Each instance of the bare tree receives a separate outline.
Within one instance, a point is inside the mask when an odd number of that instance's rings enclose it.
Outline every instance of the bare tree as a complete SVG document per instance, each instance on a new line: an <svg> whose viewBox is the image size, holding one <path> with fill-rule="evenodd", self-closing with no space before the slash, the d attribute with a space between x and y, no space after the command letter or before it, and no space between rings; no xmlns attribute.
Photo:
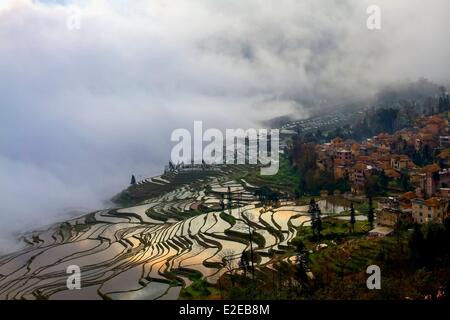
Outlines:
<svg viewBox="0 0 450 320"><path fill-rule="evenodd" d="M234 250L230 249L223 249L218 255L219 258L225 269L227 270L226 273L230 275L230 277L233 287L234 285L233 271L237 268L236 258L235 255L236 255Z"/></svg>
<svg viewBox="0 0 450 320"><path fill-rule="evenodd" d="M238 226L238 230L241 230L245 232L248 232L249 238L250 254L250 258L252 277L254 281L255 278L255 273L254 264L255 256L254 258L253 240L254 232L252 227L251 226L251 221L253 221L255 217L254 213L248 210L241 213L240 212L241 219L245 226L239 227Z"/></svg>

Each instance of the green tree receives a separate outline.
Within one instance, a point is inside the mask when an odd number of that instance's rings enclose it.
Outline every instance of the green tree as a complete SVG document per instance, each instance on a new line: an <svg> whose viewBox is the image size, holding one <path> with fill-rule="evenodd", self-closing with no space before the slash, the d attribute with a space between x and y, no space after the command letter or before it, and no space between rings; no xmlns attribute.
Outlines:
<svg viewBox="0 0 450 320"><path fill-rule="evenodd" d="M426 249L424 236L422 231L420 227L416 226L412 234L408 244L409 246L411 259L415 262L418 263L422 263L425 257L425 251Z"/></svg>
<svg viewBox="0 0 450 320"><path fill-rule="evenodd" d="M393 132L396 128L396 124L399 112L399 110L392 108L384 108L377 110L375 118L378 131L381 132L393 133Z"/></svg>
<svg viewBox="0 0 450 320"><path fill-rule="evenodd" d="M303 286L307 283L309 279L307 273L308 272L309 254L304 243L299 239L295 239L293 242L296 248L297 259L296 272L297 281Z"/></svg>
<svg viewBox="0 0 450 320"><path fill-rule="evenodd" d="M232 194L231 189L228 185L227 192L227 198L228 202L227 205L231 215L232 201Z"/></svg>
<svg viewBox="0 0 450 320"><path fill-rule="evenodd" d="M322 229L321 212L318 205L315 201L313 197L310 201L308 212L310 214L311 218L311 226L313 233L314 238L320 238Z"/></svg>
<svg viewBox="0 0 450 320"><path fill-rule="evenodd" d="M448 245L446 243L446 230L444 225L436 223L430 223L426 225L426 243L427 251L431 254L438 255L443 254L446 250Z"/></svg>
<svg viewBox="0 0 450 320"><path fill-rule="evenodd" d="M134 175L132 175L130 184L133 185L137 184L136 183L136 179Z"/></svg>
<svg viewBox="0 0 450 320"><path fill-rule="evenodd" d="M408 173L406 170L402 170L401 172L400 181L400 185L404 191L412 191L413 189L413 187L410 182L410 178Z"/></svg>
<svg viewBox="0 0 450 320"><path fill-rule="evenodd" d="M221 199L219 203L220 206L222 211L224 211L225 207L224 196L223 192L221 195Z"/></svg>
<svg viewBox="0 0 450 320"><path fill-rule="evenodd" d="M353 201L350 206L350 229L351 233L354 233L354 226L356 222L355 211L353 203Z"/></svg>
<svg viewBox="0 0 450 320"><path fill-rule="evenodd" d="M367 215L368 220L370 228L373 229L374 225L374 211L372 198L373 197L369 196L369 207Z"/></svg>
<svg viewBox="0 0 450 320"><path fill-rule="evenodd" d="M318 211L316 223L316 228L315 226L317 233L319 240L321 236L321 232L323 229L321 217L321 213L319 208Z"/></svg>
<svg viewBox="0 0 450 320"><path fill-rule="evenodd" d="M374 175L370 176L365 179L364 190L366 197L368 197L372 195L378 195L381 191L379 180L378 176Z"/></svg>
<svg viewBox="0 0 450 320"><path fill-rule="evenodd" d="M249 255L247 251L243 251L241 255L241 257L239 262L239 266L243 269L244 273L244 275L245 277L247 273L250 268L250 262Z"/></svg>

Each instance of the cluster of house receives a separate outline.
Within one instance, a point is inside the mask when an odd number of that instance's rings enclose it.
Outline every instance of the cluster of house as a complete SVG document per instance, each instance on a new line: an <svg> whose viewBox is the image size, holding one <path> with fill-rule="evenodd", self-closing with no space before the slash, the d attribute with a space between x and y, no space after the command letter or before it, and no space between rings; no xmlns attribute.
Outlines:
<svg viewBox="0 0 450 320"><path fill-rule="evenodd" d="M329 143L318 146L317 153L319 158L317 162L318 167L324 170L333 171L335 179L343 178L351 182L352 192L356 194L362 193L367 179L374 174L382 172L389 178L397 179L401 177L401 170L414 170L414 164L408 156L404 155L393 154L390 149L389 139L393 139L393 135L381 134L377 136L360 143L350 140L344 141L339 137L334 139Z"/></svg>
<svg viewBox="0 0 450 320"><path fill-rule="evenodd" d="M409 178L409 183L415 188L415 192L408 192L396 198L386 199L386 204L381 207L378 217L380 226L392 227L398 223L398 219L419 223L424 223L432 221L442 222L448 210L448 204L450 200L450 170L448 164L450 157L450 129L448 115L435 115L430 117L424 117L417 120L413 128L404 129L393 134L383 133L359 143L353 140L344 140L338 137L328 143L317 145L316 150L318 157L317 166L322 169L333 173L336 179L342 178L350 182L352 194L362 194L368 178L374 175L378 175L382 172L390 181L400 180L403 174L407 174ZM427 150L431 152L437 151L440 162L422 167L416 166L407 154L398 154L399 144L405 149L420 151ZM401 193L401 187L397 183L389 186L392 192Z"/></svg>
<svg viewBox="0 0 450 320"><path fill-rule="evenodd" d="M369 236L383 236L391 234L396 228L403 224L417 223L421 224L428 223L442 223L449 215L449 204L450 202L448 197L433 197L426 199L420 197L413 192L408 192L398 197L391 197L380 200L376 215L376 220L377 226L369 232Z"/></svg>
<svg viewBox="0 0 450 320"><path fill-rule="evenodd" d="M417 223L421 224L433 222L434 223L442 223L448 217L449 207L449 198L439 197L433 197L426 199L420 197L413 192L407 192L399 197L390 197L379 201L379 206L377 212L377 228L371 231L372 235L386 235L382 233L385 231L387 235L400 225L403 224Z"/></svg>
<svg viewBox="0 0 450 320"><path fill-rule="evenodd" d="M175 164L170 161L169 160L169 164L165 166L164 172L165 174L169 173L185 171L192 171L209 170L218 171L221 169L220 168L214 165L206 164L203 160L201 164L195 164L193 160L192 159L191 163L186 164L183 162Z"/></svg>

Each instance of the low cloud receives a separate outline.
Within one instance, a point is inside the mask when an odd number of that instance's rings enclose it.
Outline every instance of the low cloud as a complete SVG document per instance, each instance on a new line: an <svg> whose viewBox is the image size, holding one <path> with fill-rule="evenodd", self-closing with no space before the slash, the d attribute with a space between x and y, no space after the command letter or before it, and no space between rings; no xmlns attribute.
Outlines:
<svg viewBox="0 0 450 320"><path fill-rule="evenodd" d="M382 11L382 30L372 32L366 28L366 8L373 2L356 0L216 1L147 0L124 1L57 1L5 0L0 5L0 117L0 170L1 218L0 235L7 238L11 233L65 218L60 214L71 208L93 209L104 205L103 201L127 185L131 174L142 176L157 174L170 156L170 132L177 127L191 128L193 120L203 120L205 127L231 128L255 126L266 118L292 114L303 117L326 101L330 104L371 96L382 85L393 81L426 77L434 81L448 83L450 47L448 39L450 5L447 0L417 1L377 1ZM80 30L69 30L65 23L77 7L81 15Z"/></svg>

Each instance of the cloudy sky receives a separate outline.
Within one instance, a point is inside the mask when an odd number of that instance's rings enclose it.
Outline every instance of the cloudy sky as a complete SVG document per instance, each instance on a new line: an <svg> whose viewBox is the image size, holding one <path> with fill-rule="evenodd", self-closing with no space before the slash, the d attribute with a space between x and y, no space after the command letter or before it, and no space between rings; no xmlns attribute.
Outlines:
<svg viewBox="0 0 450 320"><path fill-rule="evenodd" d="M12 238L14 232L35 228L63 218L68 209L79 208L88 210L101 207L103 201L127 185L131 174L146 176L157 174L170 157L170 132L177 127L191 128L194 120L203 120L206 127L230 128L256 126L260 120L291 113L303 118L325 98L329 101L370 96L379 86L393 81L426 77L436 82L449 83L450 44L448 40L450 4L447 0L386 0L382 1L332 0L129 0L0 0L0 240L0 247ZM368 30L366 8L375 3L381 8L381 30ZM80 28L72 28L78 20Z"/></svg>

